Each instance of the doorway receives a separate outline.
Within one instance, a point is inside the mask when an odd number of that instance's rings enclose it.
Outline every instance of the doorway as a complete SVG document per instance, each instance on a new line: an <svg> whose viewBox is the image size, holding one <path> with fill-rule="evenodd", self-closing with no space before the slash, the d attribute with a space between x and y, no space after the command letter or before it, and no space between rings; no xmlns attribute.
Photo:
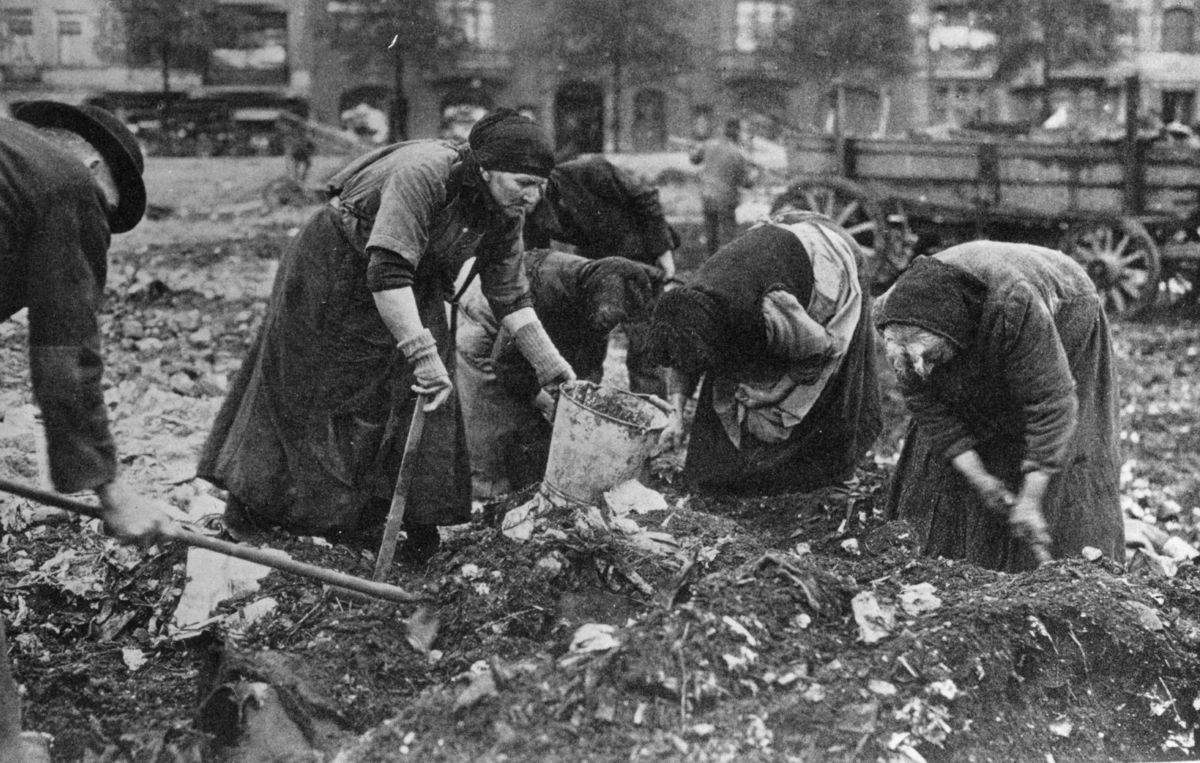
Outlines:
<svg viewBox="0 0 1200 763"><path fill-rule="evenodd" d="M555 143L558 153L563 156L585 153L599 153L603 151L604 127L603 111L604 107L603 91L599 85L584 81L570 81L561 85L556 92L554 104L555 114L554 119Z"/></svg>

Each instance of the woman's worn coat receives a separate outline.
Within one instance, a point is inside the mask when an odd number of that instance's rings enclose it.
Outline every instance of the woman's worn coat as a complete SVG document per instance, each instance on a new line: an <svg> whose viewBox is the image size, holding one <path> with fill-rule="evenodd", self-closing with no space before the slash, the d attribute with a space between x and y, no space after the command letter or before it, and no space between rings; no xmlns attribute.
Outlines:
<svg viewBox="0 0 1200 763"><path fill-rule="evenodd" d="M952 361L935 369L928 382L905 390L912 418L892 483L887 508L889 516L908 520L917 528L925 554L964 559L991 568L1016 571L1036 565L1025 543L1012 537L1004 518L990 514L972 487L952 466L951 459L973 447L980 455L988 471L1003 480L1013 492L1019 490L1023 472L1036 468L1053 473L1043 504L1055 557L1072 556L1088 545L1100 549L1112 560L1123 560L1123 526L1118 495L1117 402L1108 323L1098 295L1086 272L1064 254L1028 245L976 241L946 250L933 256L978 278L987 288L978 325L969 328L975 340ZM889 310L885 293L877 312L889 321L904 322L903 311Z"/></svg>
<svg viewBox="0 0 1200 763"><path fill-rule="evenodd" d="M223 405L202 452L198 474L231 492L257 521L311 533L352 530L381 518L391 496L414 403L413 374L377 310L367 283L368 247L396 254L415 266L413 286L422 322L433 333L445 363L452 369L453 338L449 336L445 306L462 263L478 253L480 285L498 317L529 304L528 285L521 263L520 222L492 208L487 192L466 174L457 149L440 141L417 141L388 146L353 163L331 180L332 201L315 214L283 254L265 321ZM415 524L451 524L469 520L470 484L464 429L455 394L427 417L407 505L406 521Z"/></svg>
<svg viewBox="0 0 1200 763"><path fill-rule="evenodd" d="M575 246L578 254L589 259L618 256L655 266L659 255L678 246L677 235L666 221L657 189L638 180L601 156L574 159L557 165L552 172L546 198L530 215L524 230L526 249L547 248L553 240Z"/></svg>
<svg viewBox="0 0 1200 763"><path fill-rule="evenodd" d="M853 476L854 468L881 430L881 408L876 373L869 296L861 286L861 253L836 227L810 217L795 225L766 224L753 229L721 249L701 266L688 284L714 299L728 318L730 345L720 349L721 365L706 373L690 437L684 477L699 489L757 495L811 490L841 483ZM785 383L797 367L783 358L798 355L795 349L772 342L767 319L768 307L784 294L835 336L837 352L831 358L802 361L815 375L804 383ZM740 402L747 390L772 391L778 404L745 408Z"/></svg>
<svg viewBox="0 0 1200 763"><path fill-rule="evenodd" d="M539 389L533 370L500 326L480 288L472 283L462 295L457 331L456 381L466 422L475 497L491 498L539 480L544 473L552 429L532 401ZM618 258L594 260L558 251L541 250L526 252L526 272L531 285L534 308L549 336L581 379L601 380L607 347L610 322L643 319L658 285L648 267ZM606 321L596 320L601 312L607 313Z"/></svg>

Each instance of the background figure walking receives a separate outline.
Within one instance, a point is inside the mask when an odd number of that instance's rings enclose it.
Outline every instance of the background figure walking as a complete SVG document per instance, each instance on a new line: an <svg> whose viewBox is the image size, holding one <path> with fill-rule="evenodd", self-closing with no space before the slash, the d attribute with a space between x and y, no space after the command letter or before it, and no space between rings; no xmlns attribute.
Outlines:
<svg viewBox="0 0 1200 763"><path fill-rule="evenodd" d="M691 163L700 165L701 202L704 219L708 255L712 255L723 245L733 239L737 230L736 211L740 198L740 189L751 187L753 179L751 163L742 150L740 144L740 121L732 118L725 122L723 135L706 141L690 155Z"/></svg>

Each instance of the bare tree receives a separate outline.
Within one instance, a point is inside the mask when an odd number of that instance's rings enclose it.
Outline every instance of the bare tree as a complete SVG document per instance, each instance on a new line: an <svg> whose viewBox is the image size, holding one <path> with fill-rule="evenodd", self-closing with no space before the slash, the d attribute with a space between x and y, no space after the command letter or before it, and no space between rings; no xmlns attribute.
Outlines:
<svg viewBox="0 0 1200 763"><path fill-rule="evenodd" d="M159 67L164 96L170 93L172 67L202 71L219 33L216 0L109 0L113 13L102 17L103 28L97 43L102 55L111 58L123 54L131 64L145 64L156 63Z"/></svg>
<svg viewBox="0 0 1200 763"><path fill-rule="evenodd" d="M691 38L685 32L683 26L690 17L691 3L687 0L551 0L545 3L546 31L539 42L564 61L596 61L608 68L612 121L610 127L614 145L621 146L622 130L620 105L628 77L648 78L678 73L692 58Z"/></svg>
<svg viewBox="0 0 1200 763"><path fill-rule="evenodd" d="M766 44L766 52L773 57L780 68L807 82L829 82L835 85L862 88L878 93L884 106L880 118L881 127L886 122L889 102L887 84L904 75L912 68L912 33L908 19L909 0L791 0L785 6L788 12L784 18L779 19L774 39Z"/></svg>
<svg viewBox="0 0 1200 763"><path fill-rule="evenodd" d="M1053 71L1076 65L1103 66L1115 60L1119 52L1118 37L1128 23L1126 15L1109 0L965 0L967 6L983 15L986 26L997 35L995 78L1000 82L1009 82L1028 67L1036 67L1042 120L1050 115L1050 87Z"/></svg>
<svg viewBox="0 0 1200 763"><path fill-rule="evenodd" d="M338 4L339 11L325 16L316 32L350 57L351 61L361 66L368 66L385 61L390 65L393 95L389 112L390 136L393 140L406 138L408 117L405 81L408 64L434 66L452 59L464 46L462 38L448 18L443 2L435 0L350 0Z"/></svg>

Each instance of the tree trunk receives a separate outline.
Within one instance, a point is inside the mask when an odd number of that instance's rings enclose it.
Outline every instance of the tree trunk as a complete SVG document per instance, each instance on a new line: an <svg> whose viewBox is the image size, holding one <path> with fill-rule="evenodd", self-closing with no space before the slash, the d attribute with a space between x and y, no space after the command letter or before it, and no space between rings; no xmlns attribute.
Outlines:
<svg viewBox="0 0 1200 763"><path fill-rule="evenodd" d="M621 110L623 97L622 90L623 68L620 55L614 56L612 83L611 126L612 150L619 152L622 148L622 123Z"/></svg>
<svg viewBox="0 0 1200 763"><path fill-rule="evenodd" d="M1043 123L1051 116L1052 108L1050 101L1051 95L1051 36L1054 32L1052 17L1053 13L1047 0L1042 0L1039 6L1040 14L1039 23L1041 27L1040 60L1041 67L1040 76L1040 101L1039 124Z"/></svg>
<svg viewBox="0 0 1200 763"><path fill-rule="evenodd" d="M623 127L622 120L624 63L626 39L624 33L624 29L629 17L630 0L621 0L620 9L620 15L622 26L613 45L611 52L612 57L611 112L611 130L612 150L621 152Z"/></svg>
<svg viewBox="0 0 1200 763"><path fill-rule="evenodd" d="M398 46L394 52L393 85L393 92L389 117L389 140L393 142L407 139L408 103L405 91L405 62L403 50Z"/></svg>
<svg viewBox="0 0 1200 763"><path fill-rule="evenodd" d="M163 94L160 112L160 121L162 136L171 144L174 140L174 129L171 102L170 79L170 68L172 57L172 47L169 40L164 40L159 48L160 70Z"/></svg>

